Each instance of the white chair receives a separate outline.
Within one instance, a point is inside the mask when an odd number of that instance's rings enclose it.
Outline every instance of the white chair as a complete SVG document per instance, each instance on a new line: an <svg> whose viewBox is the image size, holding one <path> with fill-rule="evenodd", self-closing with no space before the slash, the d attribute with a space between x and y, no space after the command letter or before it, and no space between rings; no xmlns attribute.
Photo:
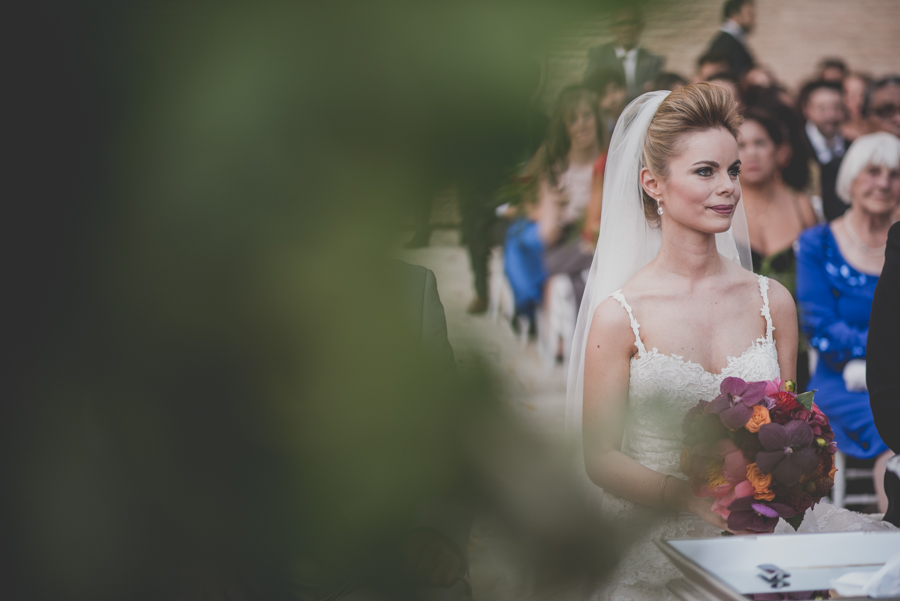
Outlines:
<svg viewBox="0 0 900 601"><path fill-rule="evenodd" d="M867 479L872 482L873 476L873 468L846 468L846 455L838 450L833 457L837 471L834 478L834 486L831 491L832 503L838 507L844 507L848 505L869 505L877 502L877 496L873 494L846 494L847 482L853 480L862 480Z"/></svg>
<svg viewBox="0 0 900 601"><path fill-rule="evenodd" d="M554 365L560 348L562 352L563 364L568 364L577 318L577 308L575 302L575 292L569 276L565 274L559 274L550 277L545 287L545 299L538 311L537 325L539 346L539 351L543 360L548 367Z"/></svg>
<svg viewBox="0 0 900 601"><path fill-rule="evenodd" d="M503 259L502 248L494 248L490 260L490 282L488 314L492 321L496 321L501 316L507 321L511 320L514 314L514 299L512 289L505 275Z"/></svg>
<svg viewBox="0 0 900 601"><path fill-rule="evenodd" d="M868 505L877 503L877 497L874 493L870 494L846 494L848 480L873 480L873 468L846 468L846 455L838 450L834 456L834 462L837 469L834 479L834 485L830 494L833 504L838 507L844 507L848 505ZM808 351L810 377L814 376L818 362L818 350L809 344Z"/></svg>

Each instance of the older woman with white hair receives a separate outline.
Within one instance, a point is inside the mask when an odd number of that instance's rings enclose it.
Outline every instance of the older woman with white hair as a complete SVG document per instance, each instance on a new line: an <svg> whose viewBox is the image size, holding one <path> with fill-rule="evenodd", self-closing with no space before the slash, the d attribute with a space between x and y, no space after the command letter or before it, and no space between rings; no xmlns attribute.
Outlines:
<svg viewBox="0 0 900 601"><path fill-rule="evenodd" d="M883 488L884 466L892 454L876 431L865 383L865 362L870 313L876 284L883 268L888 231L900 206L900 139L888 133L876 133L859 137L846 153L837 177L836 194L850 206L845 214L831 222L808 229L799 238L797 252L797 297L801 311L801 325L811 344L818 352L818 361L808 389L817 389L816 402L829 418L834 429L839 450L849 456L861 459L875 459L874 482L881 512L885 511L887 503Z"/></svg>

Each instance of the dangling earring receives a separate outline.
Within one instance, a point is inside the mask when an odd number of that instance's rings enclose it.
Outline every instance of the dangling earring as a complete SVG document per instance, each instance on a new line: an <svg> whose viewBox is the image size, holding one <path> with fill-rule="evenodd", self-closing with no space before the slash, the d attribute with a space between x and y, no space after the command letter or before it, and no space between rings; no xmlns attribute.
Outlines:
<svg viewBox="0 0 900 601"><path fill-rule="evenodd" d="M661 206L661 198L659 198L657 199L658 207L657 212L659 216L663 215L663 209Z"/></svg>

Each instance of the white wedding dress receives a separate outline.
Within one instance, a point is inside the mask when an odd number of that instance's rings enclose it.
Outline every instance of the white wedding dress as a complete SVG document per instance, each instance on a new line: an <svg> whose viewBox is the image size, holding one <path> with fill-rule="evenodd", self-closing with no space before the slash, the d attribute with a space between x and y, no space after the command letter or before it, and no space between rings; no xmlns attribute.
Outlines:
<svg viewBox="0 0 900 601"><path fill-rule="evenodd" d="M728 357L726 367L718 374L710 373L698 364L676 355L664 355L655 348L647 350L640 337L640 327L626 299L619 290L611 294L628 314L635 336L636 355L631 359L627 414L622 451L649 469L687 480L678 468L683 444L682 422L685 414L701 400L711 400L717 396L722 379L732 376L749 381L772 380L780 376L768 299L768 279L759 275L760 313L766 324L765 335L754 342L738 357ZM592 598L597 599L646 601L675 598L665 587L669 581L681 577L680 573L655 547L653 540L714 537L722 531L691 514L666 512L639 505L609 493L601 493L601 502L605 514L621 527L623 537L630 545L616 569ZM821 503L807 513L801 532L893 529L892 525L870 517ZM792 527L782 520L777 532L793 532Z"/></svg>
<svg viewBox="0 0 900 601"><path fill-rule="evenodd" d="M628 281L660 253L662 230L647 223L639 174L643 166L643 145L651 120L669 92L649 92L632 101L621 114L610 142L603 186L603 201L600 232L573 339L566 398L566 429L579 449L582 445L585 349L596 307L610 296L617 300L631 320L637 354L631 359L626 421L623 436L622 451L643 465L661 473L684 479L679 469L683 441L682 424L685 414L701 400L711 401L719 394L720 384L729 375L749 381L772 380L780 376L768 299L769 280L759 276L760 327L765 323L765 333L737 357L729 357L725 368L719 374L709 373L698 364L645 347L631 306L621 291ZM577 454L578 467L589 502L599 502L601 511L621 530L621 541L628 544L617 567L588 598L613 600L655 601L674 598L664 586L682 575L657 549L653 541L660 539L706 538L719 536L721 531L689 513L666 512L637 504L597 488L587 477L581 452ZM799 532L870 530L896 530L892 525L877 518L820 503L806 513ZM748 230L742 204L737 202L729 230L716 234L716 247L722 257L752 271ZM793 527L781 520L775 533L794 533Z"/></svg>

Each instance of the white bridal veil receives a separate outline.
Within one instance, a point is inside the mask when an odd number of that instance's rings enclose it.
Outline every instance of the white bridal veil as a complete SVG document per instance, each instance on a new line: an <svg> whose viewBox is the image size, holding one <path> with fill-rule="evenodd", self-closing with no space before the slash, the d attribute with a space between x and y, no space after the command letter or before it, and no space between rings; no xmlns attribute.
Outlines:
<svg viewBox="0 0 900 601"><path fill-rule="evenodd" d="M650 121L669 91L645 93L630 103L625 109L617 122L610 144L604 178L601 226L597 245L578 316L572 349L567 382L566 433L580 442L581 436L585 346L593 314L598 304L625 284L636 273L653 259L659 253L661 236L659 229L648 224L644 216L639 175L642 168L642 147ZM751 271L749 238L743 205L739 202L734 213L731 229L716 236L718 250L723 255Z"/></svg>

